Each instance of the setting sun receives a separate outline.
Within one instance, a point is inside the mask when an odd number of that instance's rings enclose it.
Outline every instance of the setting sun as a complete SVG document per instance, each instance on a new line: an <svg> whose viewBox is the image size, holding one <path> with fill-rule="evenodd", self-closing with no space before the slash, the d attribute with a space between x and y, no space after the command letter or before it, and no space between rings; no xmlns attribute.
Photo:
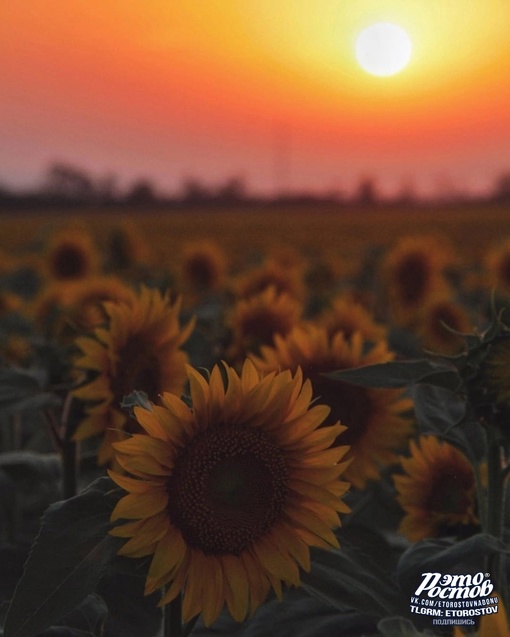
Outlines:
<svg viewBox="0 0 510 637"><path fill-rule="evenodd" d="M384 77L393 75L404 69L410 60L412 49L411 41L407 33L402 28L395 24L379 22L364 29L359 35L356 41L356 57L361 67L367 72L375 76Z"/></svg>
<svg viewBox="0 0 510 637"><path fill-rule="evenodd" d="M412 180L418 190L429 193L442 188L443 179L479 190L489 187L493 177L506 169L510 136L510 2L506 0L428 0L424 3L405 0L277 0L209 0L202 2L156 0L96 3L89 0L26 0L22 2L0 2L0 58L2 62L2 97L0 101L0 190L6 183L25 188L42 180L46 167L57 157L101 174L117 174L122 185L145 174L176 192L188 176L204 179L209 188L239 174L254 192L271 192L277 188L353 190L361 175L374 175L384 190L392 193L403 181Z"/></svg>

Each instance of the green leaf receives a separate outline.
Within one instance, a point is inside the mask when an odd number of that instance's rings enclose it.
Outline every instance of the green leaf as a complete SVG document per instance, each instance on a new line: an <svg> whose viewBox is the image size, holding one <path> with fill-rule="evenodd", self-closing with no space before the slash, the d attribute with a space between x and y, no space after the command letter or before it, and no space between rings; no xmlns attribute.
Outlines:
<svg viewBox="0 0 510 637"><path fill-rule="evenodd" d="M261 605L251 617L241 624L235 622L227 612L223 612L214 624L206 629L200 619L189 637L266 637L337 637L348 636L379 637L377 630L377 620L351 612L341 612L330 604L325 604L302 589L284 588L282 602L271 596Z"/></svg>
<svg viewBox="0 0 510 637"><path fill-rule="evenodd" d="M61 487L60 483L61 471L61 461L58 454L51 453L45 454L26 451L15 451L13 452L5 452L0 455L0 471L9 477L17 500L17 505L21 511L36 511L40 513L61 496Z"/></svg>
<svg viewBox="0 0 510 637"><path fill-rule="evenodd" d="M0 412L7 414L12 414L45 408L57 407L61 404L61 400L56 394L44 390L44 380L45 372L39 369L27 370L20 368L9 367L0 369Z"/></svg>
<svg viewBox="0 0 510 637"><path fill-rule="evenodd" d="M157 591L150 595L144 597L145 578L147 574L148 567L143 569L142 577L114 571L116 563L116 559L107 573L98 584L97 591L106 603L109 613L105 628L106 635L120 635L124 637L154 637L159 634L162 621L162 609L157 607L161 597L161 592ZM127 561L138 562L130 558L123 558Z"/></svg>
<svg viewBox="0 0 510 637"><path fill-rule="evenodd" d="M82 602L57 625L38 635L38 637L61 637L59 635L73 637L101 637L104 633L104 629L108 614L108 609L104 601L97 594L90 594Z"/></svg>
<svg viewBox="0 0 510 637"><path fill-rule="evenodd" d="M397 568L397 574L402 592L404 597L411 596L421 580L422 573L429 572L454 572L453 569L458 569L464 573L473 573L485 570L486 559L501 552L503 548L503 543L491 535L479 533L461 541L449 539L424 540L413 545L402 555Z"/></svg>
<svg viewBox="0 0 510 637"><path fill-rule="evenodd" d="M305 573L302 577L302 584L305 590L322 601L342 611L353 610L368 616L384 617L389 612L394 614L398 613L400 608L400 602L395 592L395 583L387 574L377 567L377 563L371 560L366 560L352 548L343 547L339 550L326 551L312 550L312 567L310 573Z"/></svg>
<svg viewBox="0 0 510 637"><path fill-rule="evenodd" d="M484 457L487 450L486 434L479 422L468 418L466 401L461 397L444 388L425 384L418 384L412 388L412 394L415 412L421 434L432 434L449 442L461 450L473 462L480 462Z"/></svg>
<svg viewBox="0 0 510 637"><path fill-rule="evenodd" d="M451 389L457 389L460 383L460 379L455 368L445 364L441 364L427 359L422 359L411 361L395 361L341 370L325 374L328 378L366 387L387 388L403 388L416 383L427 383Z"/></svg>
<svg viewBox="0 0 510 637"><path fill-rule="evenodd" d="M7 614L4 637L33 637L43 630L55 624L74 609L85 597L93 592L97 583L122 544L122 540L107 535L111 527L110 516L116 503L124 492L116 488L113 482L107 478L100 478L80 494L66 501L53 504L44 515L39 533L32 547L24 569L24 573L17 587Z"/></svg>

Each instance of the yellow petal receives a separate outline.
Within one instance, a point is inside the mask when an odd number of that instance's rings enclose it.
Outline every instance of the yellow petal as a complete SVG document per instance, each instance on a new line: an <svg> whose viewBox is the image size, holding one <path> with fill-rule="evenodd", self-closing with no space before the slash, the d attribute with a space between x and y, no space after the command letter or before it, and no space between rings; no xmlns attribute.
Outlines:
<svg viewBox="0 0 510 637"><path fill-rule="evenodd" d="M215 423L222 415L225 398L225 392L224 385L219 365L215 365L212 370L209 383L210 392L209 403L209 421Z"/></svg>
<svg viewBox="0 0 510 637"><path fill-rule="evenodd" d="M272 530L270 536L272 541L278 546L281 551L285 550L292 556L305 571L309 572L311 567L310 560L310 552L308 546L295 533L293 528L289 525L282 522Z"/></svg>
<svg viewBox="0 0 510 637"><path fill-rule="evenodd" d="M267 573L271 574L278 578L287 580L299 586L300 581L299 572L296 564L288 555L284 554L272 543L265 537L257 540L252 546L251 551L263 566Z"/></svg>
<svg viewBox="0 0 510 637"><path fill-rule="evenodd" d="M255 365L250 359L246 359L244 362L241 373L241 382L243 394L249 391L259 382L260 378L259 373Z"/></svg>
<svg viewBox="0 0 510 637"><path fill-rule="evenodd" d="M117 473L107 469L107 473L114 482L123 489L132 493L144 493L160 486L158 483L141 480L129 477L125 475Z"/></svg>
<svg viewBox="0 0 510 637"><path fill-rule="evenodd" d="M162 402L170 412L174 415L178 422L182 422L190 425L193 421L193 414L189 407L176 395L165 391L162 396Z"/></svg>
<svg viewBox="0 0 510 637"><path fill-rule="evenodd" d="M167 476L171 474L171 468L162 465L149 455L143 456L134 456L117 453L116 458L122 468L135 475L146 478L154 478L158 476ZM114 444L114 448L116 448L116 444Z"/></svg>
<svg viewBox="0 0 510 637"><path fill-rule="evenodd" d="M211 555L209 556L204 556L207 565L204 577L208 585L204 587L203 604L203 621L205 626L208 627L212 625L219 615L224 605L225 599L225 584L220 559L221 558Z"/></svg>
<svg viewBox="0 0 510 637"><path fill-rule="evenodd" d="M341 507L341 500L324 488L302 480L294 479L290 479L288 483L289 488L301 495L313 501L315 501L333 509L338 511Z"/></svg>
<svg viewBox="0 0 510 637"><path fill-rule="evenodd" d="M167 531L168 525L168 521L165 515L159 515L141 521L140 525L135 534L129 541L124 544L118 553L120 555L130 555L137 552L147 546L152 546L162 538Z"/></svg>
<svg viewBox="0 0 510 637"><path fill-rule="evenodd" d="M183 562L186 554L186 545L181 534L176 528L169 524L165 535L159 541L148 573L147 584L151 579L158 580L172 571L175 567ZM146 594L154 590L148 591L146 588Z"/></svg>
<svg viewBox="0 0 510 637"><path fill-rule="evenodd" d="M328 526L316 515L312 512L299 507L288 507L286 514L295 522L296 522L316 535L330 545L336 547L340 546L336 537L329 526Z"/></svg>
<svg viewBox="0 0 510 637"><path fill-rule="evenodd" d="M177 597L183 590L188 574L191 561L191 556L193 551L187 551L184 561L173 577L171 585L169 586L160 602L158 604L159 607L163 606Z"/></svg>
<svg viewBox="0 0 510 637"><path fill-rule="evenodd" d="M249 580L242 560L238 556L228 555L223 555L221 559L226 582L226 599L229 612L236 621L240 622L244 620L248 611L249 605Z"/></svg>
<svg viewBox="0 0 510 637"><path fill-rule="evenodd" d="M256 560L248 551L244 551L240 556L244 564L249 582L250 600L250 615L252 615L255 611L265 600L270 589L270 583Z"/></svg>
<svg viewBox="0 0 510 637"><path fill-rule="evenodd" d="M135 416L138 422L149 435L160 440L168 440L168 437L158 421L154 413L146 409L135 405L134 412Z"/></svg>
<svg viewBox="0 0 510 637"><path fill-rule="evenodd" d="M73 390L73 396L84 401L89 401L110 400L113 398L108 381L101 375L91 381Z"/></svg>
<svg viewBox="0 0 510 637"><path fill-rule="evenodd" d="M129 438L114 445L114 448L126 456L144 456L144 459L148 456L164 467L173 468L172 451L167 442L144 434L134 434Z"/></svg>
<svg viewBox="0 0 510 637"><path fill-rule="evenodd" d="M164 487L144 494L129 494L123 497L116 505L112 513L111 520L114 521L120 519L140 519L152 516L164 510L168 503L168 496Z"/></svg>
<svg viewBox="0 0 510 637"><path fill-rule="evenodd" d="M209 423L208 414L209 386L201 373L189 366L187 366L190 388L191 397L195 419L202 427L207 425Z"/></svg>
<svg viewBox="0 0 510 637"><path fill-rule="evenodd" d="M182 615L185 622L189 621L201 612L203 599L202 594L202 590L205 583L206 570L205 565L204 554L199 550L193 550L191 553L191 559L187 577L182 606Z"/></svg>

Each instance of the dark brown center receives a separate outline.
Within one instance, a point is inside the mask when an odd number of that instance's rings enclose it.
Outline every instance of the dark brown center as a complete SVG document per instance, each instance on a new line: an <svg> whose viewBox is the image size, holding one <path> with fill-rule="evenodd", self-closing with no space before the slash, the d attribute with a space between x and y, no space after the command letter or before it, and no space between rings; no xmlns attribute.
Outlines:
<svg viewBox="0 0 510 637"><path fill-rule="evenodd" d="M53 275L59 279L68 279L79 278L85 275L87 272L89 264L87 257L80 249L71 245L63 245L52 255L52 267Z"/></svg>
<svg viewBox="0 0 510 637"><path fill-rule="evenodd" d="M180 530L187 544L212 555L231 554L238 555L269 530L280 517L286 500L288 472L285 461L280 450L264 431L238 426L215 426L201 433L186 446L176 462L174 472L168 481L169 503L168 508L171 520Z"/></svg>
<svg viewBox="0 0 510 637"><path fill-rule="evenodd" d="M424 296L427 287L429 276L429 270L427 263L426 255L417 252L407 255L396 268L395 277L399 291L399 295L403 302L408 305L413 305L419 302Z"/></svg>
<svg viewBox="0 0 510 637"><path fill-rule="evenodd" d="M161 370L154 343L148 342L148 339L136 334L130 337L119 351L115 373L111 380L111 388L117 405L121 402L123 398L135 390L145 391L151 401L156 401L159 394L162 390L161 383Z"/></svg>
<svg viewBox="0 0 510 637"><path fill-rule="evenodd" d="M445 467L445 471L438 471L430 492L426 505L427 510L435 513L444 514L463 514L468 510L470 503L470 495L473 485L473 478L460 472L453 473Z"/></svg>
<svg viewBox="0 0 510 637"><path fill-rule="evenodd" d="M330 406L331 412L323 424L328 425L334 424L338 421L347 428L346 432L342 433L338 442L343 445L353 445L361 439L369 427L373 408L373 403L369 392L366 388L335 380L323 376L321 372L334 371L335 365L328 369L320 369L308 367L303 373L312 381L314 397L318 398L319 402Z"/></svg>

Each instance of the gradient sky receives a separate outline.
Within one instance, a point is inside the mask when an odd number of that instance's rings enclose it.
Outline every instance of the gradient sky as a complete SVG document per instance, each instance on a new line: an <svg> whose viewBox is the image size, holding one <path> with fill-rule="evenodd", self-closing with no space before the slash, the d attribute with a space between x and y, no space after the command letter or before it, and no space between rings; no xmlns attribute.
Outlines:
<svg viewBox="0 0 510 637"><path fill-rule="evenodd" d="M501 172L510 169L510 0L22 0L3 0L0 5L0 183L22 187L41 180L50 161L63 160L87 169L94 176L116 172L125 183L140 176L151 176L165 191L176 191L186 177L196 177L213 186L236 174L245 178L250 190L299 189L351 189L363 175L375 176L383 189L392 190L407 182L428 191L452 186L474 190L488 187ZM378 21L392 21L406 29L414 45L410 66L390 79L370 76L357 65L354 52L355 37L363 27Z"/></svg>

